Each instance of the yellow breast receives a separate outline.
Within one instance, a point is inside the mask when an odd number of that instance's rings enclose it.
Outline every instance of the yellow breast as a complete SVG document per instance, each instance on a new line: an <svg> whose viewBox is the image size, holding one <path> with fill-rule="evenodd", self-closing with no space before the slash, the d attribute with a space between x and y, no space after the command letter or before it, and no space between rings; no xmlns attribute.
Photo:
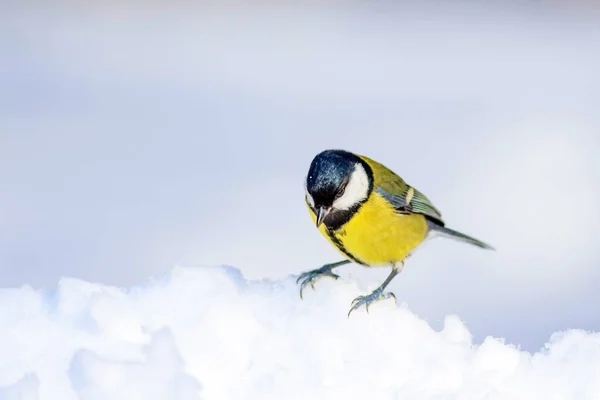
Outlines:
<svg viewBox="0 0 600 400"><path fill-rule="evenodd" d="M397 213L387 201L377 193L374 192L353 217L337 231L329 233L323 223L319 228L324 237L347 258L354 258L356 262L371 266L386 265L404 260L426 237L427 227L425 217L419 214L412 214L406 215ZM310 214L314 222L316 217L311 210Z"/></svg>

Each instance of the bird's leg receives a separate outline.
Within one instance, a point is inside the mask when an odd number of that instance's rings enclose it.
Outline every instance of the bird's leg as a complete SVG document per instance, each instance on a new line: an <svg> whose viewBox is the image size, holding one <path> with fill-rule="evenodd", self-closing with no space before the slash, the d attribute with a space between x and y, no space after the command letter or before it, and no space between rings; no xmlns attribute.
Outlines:
<svg viewBox="0 0 600 400"><path fill-rule="evenodd" d="M302 281L300 288L300 295L301 299L303 290L306 285L310 284L314 291L314 283L318 280L324 276L328 276L338 280L339 276L331 271L337 267L352 262L349 260L345 260L337 262L323 265L322 267L317 269L302 273L298 278L296 282L297 284L301 279Z"/></svg>
<svg viewBox="0 0 600 400"><path fill-rule="evenodd" d="M382 284L375 290L371 294L364 296L359 296L353 300L351 309L349 310L348 317L349 317L351 312L363 305L365 305L367 313L370 305L374 302L392 297L396 300L395 295L391 292L384 292L384 290L393 279L397 275L402 271L404 264L403 260L402 262L393 264L391 272Z"/></svg>

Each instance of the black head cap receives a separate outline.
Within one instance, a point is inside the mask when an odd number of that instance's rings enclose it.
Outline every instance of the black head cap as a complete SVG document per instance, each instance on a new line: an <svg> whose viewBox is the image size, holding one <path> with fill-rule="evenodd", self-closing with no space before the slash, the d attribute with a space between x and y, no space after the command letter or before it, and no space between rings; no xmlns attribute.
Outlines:
<svg viewBox="0 0 600 400"><path fill-rule="evenodd" d="M325 150L315 156L311 163L307 177L307 190L312 197L316 206L330 207L337 196L342 194L349 179L357 163L363 163L362 159L352 153L342 150Z"/></svg>

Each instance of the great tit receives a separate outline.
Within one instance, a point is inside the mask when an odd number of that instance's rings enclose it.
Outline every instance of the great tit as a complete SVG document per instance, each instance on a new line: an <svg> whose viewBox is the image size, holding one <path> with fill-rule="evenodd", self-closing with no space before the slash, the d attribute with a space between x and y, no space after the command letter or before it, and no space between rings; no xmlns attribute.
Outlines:
<svg viewBox="0 0 600 400"><path fill-rule="evenodd" d="M403 269L404 262L423 241L433 236L440 235L466 242L484 249L493 249L489 244L446 227L440 212L427 197L385 166L365 156L342 150L325 150L315 156L311 163L305 181L305 201L313 221L321 233L344 257L343 261L324 265L320 268L302 273L296 281L301 281L300 294L308 283L314 288L314 283L322 277L327 276L337 279L338 275L332 272L334 268L353 262L366 267L392 266L391 272L382 284L369 295L357 297L352 303L348 315L364 304L367 312L369 305L379 300L395 297L393 293L384 291L386 287Z"/></svg>

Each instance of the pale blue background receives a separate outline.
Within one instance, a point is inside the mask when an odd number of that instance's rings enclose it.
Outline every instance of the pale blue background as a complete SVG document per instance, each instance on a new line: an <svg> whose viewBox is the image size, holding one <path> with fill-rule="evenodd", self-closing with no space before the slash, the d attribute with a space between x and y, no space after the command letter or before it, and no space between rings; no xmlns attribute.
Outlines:
<svg viewBox="0 0 600 400"><path fill-rule="evenodd" d="M177 265L234 264L249 278L280 279L340 258L313 227L303 202L303 179L313 155L325 148L346 148L382 161L431 198L449 225L497 246L495 254L450 241L435 240L418 252L391 286L400 300L438 328L447 313L458 313L480 341L486 335L501 336L530 350L539 349L553 331L569 328L600 329L599 301L600 167L600 31L597 9L583 3L532 3L529 7L501 6L392 7L388 5L308 7L263 5L243 9L239 4L165 7L131 2L92 8L57 2L53 6L28 3L10 7L3 2L0 19L0 286L54 287L61 275L117 285L132 285ZM363 290L374 288L389 272L349 266L341 272L360 276Z"/></svg>

